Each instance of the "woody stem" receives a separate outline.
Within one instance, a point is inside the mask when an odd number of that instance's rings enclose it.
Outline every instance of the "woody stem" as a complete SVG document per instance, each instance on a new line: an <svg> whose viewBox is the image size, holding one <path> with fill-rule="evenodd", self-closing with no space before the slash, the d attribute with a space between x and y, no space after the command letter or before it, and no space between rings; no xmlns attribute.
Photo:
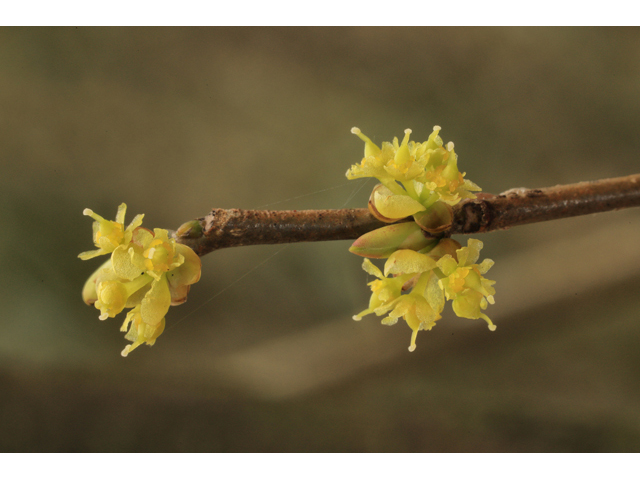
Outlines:
<svg viewBox="0 0 640 480"><path fill-rule="evenodd" d="M640 206L640 173L630 176L537 189L515 188L498 195L478 194L476 199L463 201L453 207L454 219L452 225L438 236L482 233L509 228L513 226ZM373 217L366 208L356 209L318 210L261 210L213 209L208 215L183 225L175 234L177 241L190 247L201 256L218 249L236 246L355 239L368 232L386 225Z"/></svg>

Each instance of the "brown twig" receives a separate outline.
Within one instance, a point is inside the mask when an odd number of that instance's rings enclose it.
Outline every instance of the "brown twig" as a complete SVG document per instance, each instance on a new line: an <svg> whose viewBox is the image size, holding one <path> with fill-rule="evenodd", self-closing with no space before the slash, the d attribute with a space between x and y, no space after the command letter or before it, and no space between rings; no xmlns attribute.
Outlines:
<svg viewBox="0 0 640 480"><path fill-rule="evenodd" d="M640 206L640 174L623 177L537 189L511 189L499 195L479 194L476 199L463 201L454 207L454 219L451 227L437 236L449 236L453 234L474 234L509 228L513 226ZM285 210L281 211L226 209L213 209L207 216L188 223L179 228L175 235L178 242L188 245L201 256L218 249L235 246L354 239L385 224L374 218L366 208L356 209L324 210Z"/></svg>

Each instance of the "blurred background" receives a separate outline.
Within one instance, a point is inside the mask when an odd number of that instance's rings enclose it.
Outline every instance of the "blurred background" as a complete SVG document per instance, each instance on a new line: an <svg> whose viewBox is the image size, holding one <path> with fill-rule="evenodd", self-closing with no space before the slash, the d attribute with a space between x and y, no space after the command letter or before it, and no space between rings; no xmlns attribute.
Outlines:
<svg viewBox="0 0 640 480"><path fill-rule="evenodd" d="M204 256L202 281L192 288L187 304L169 310L166 329L153 348L141 347L125 359L119 354L127 343L119 329L124 315L101 323L96 309L84 305L79 295L84 281L102 262L78 260L78 253L92 249L90 218L81 215L86 206L112 220L121 201L128 203L127 221L145 212L145 227L174 228L217 207L293 209L363 207L374 181L348 182L343 173L362 156L363 143L349 132L355 124L378 143L411 128L420 142L439 124L444 142L454 141L462 170L487 192L496 193L515 187L540 187L640 173L640 29L391 28L1 28L0 33L0 222L0 292L0 451L636 451L640 449L640 211L636 209L531 225L481 236L483 255L497 262L487 277L496 281L496 304L486 311L499 328L492 334L483 322L456 318L448 307L435 329L419 334L417 351L407 352L411 331L403 322L387 328L374 316L355 323L350 317L365 308L370 294L360 258L348 253L349 241L226 249Z"/></svg>

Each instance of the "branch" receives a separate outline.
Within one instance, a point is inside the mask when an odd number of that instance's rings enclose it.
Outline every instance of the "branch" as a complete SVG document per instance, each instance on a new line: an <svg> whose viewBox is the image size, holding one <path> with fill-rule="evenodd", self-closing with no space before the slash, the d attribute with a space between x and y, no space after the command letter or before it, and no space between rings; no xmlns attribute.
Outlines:
<svg viewBox="0 0 640 480"><path fill-rule="evenodd" d="M519 225L640 206L640 174L623 177L537 189L516 188L497 195L479 193L476 199L463 201L453 207L454 219L451 227L437 236L444 237L454 234L472 234L504 229ZM176 240L190 247L201 256L218 249L236 246L355 239L368 232L386 225L372 216L366 208L356 209L322 210L284 210L280 211L227 209L214 209L206 216L185 224L174 233Z"/></svg>

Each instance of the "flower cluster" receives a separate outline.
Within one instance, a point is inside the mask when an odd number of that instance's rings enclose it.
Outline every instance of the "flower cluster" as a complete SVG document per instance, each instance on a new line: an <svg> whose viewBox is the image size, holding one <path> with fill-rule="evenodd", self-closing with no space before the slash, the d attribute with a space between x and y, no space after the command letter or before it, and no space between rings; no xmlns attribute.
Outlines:
<svg viewBox="0 0 640 480"><path fill-rule="evenodd" d="M428 256L411 250L398 250L389 257L384 268L384 275L368 258L364 260L363 269L379 279L369 283L372 293L369 303L369 308L354 316L354 320L359 320L364 316L374 312L377 316L387 315L381 322L387 325L394 325L402 316L413 331L409 350L413 351L416 347L416 337L419 330L430 330L440 318L444 305L444 296L438 284L438 278L435 273L436 262ZM410 289L410 293L403 295L402 292ZM387 276L394 273L393 277Z"/></svg>
<svg viewBox="0 0 640 480"><path fill-rule="evenodd" d="M436 126L426 142L420 143L409 141L411 130L407 129L401 144L396 137L392 143L384 142L379 148L355 126L351 131L365 142L364 157L360 163L352 166L346 174L349 179L376 177L381 183L374 187L368 207L376 218L392 224L367 233L356 240L349 251L365 257L363 269L378 279L369 283L372 293L368 308L353 317L356 321L371 313L384 317L381 323L393 326L401 316L413 331L409 351L415 350L417 333L421 330L430 330L441 317L446 300L451 300L454 313L460 317L472 319L485 319L491 331L495 330L495 324L481 311L494 302L494 282L482 277L494 263L488 259L477 265L482 242L470 238L466 247L451 239L437 236L450 226L453 218L451 207L465 198L476 198L472 192L482 190L458 171L458 159L451 141L445 147L439 135L440 127ZM367 258L387 258L383 273ZM412 215L413 222L393 223Z"/></svg>
<svg viewBox="0 0 640 480"><path fill-rule="evenodd" d="M374 177L382 183L375 188L369 205L373 214L382 221L391 222L423 212L428 213L439 202L444 205L454 205L464 198L476 198L472 192L482 190L476 184L464 178L465 174L459 171L453 141L443 147L443 141L439 135L441 128L436 125L426 142L420 143L408 140L412 131L407 128L401 144L396 137L392 143L383 142L381 148L376 145L355 126L351 131L365 142L364 157L360 163L352 166L346 173L347 178L352 179L367 177ZM418 224L423 223L416 217Z"/></svg>
<svg viewBox="0 0 640 480"><path fill-rule="evenodd" d="M482 276L493 266L494 262L490 259L485 259L481 264L476 264L479 257L479 253L483 246L481 241L469 238L467 247L458 249L455 256L449 254L445 255L438 260L437 265L442 273L442 277L439 281L439 285L446 295L447 300L452 300L452 307L457 316L472 319L482 318L487 322L490 330L494 331L496 327L489 318L480 311L487 308L488 304L494 304L494 298L495 290L492 285L496 282L486 279Z"/></svg>
<svg viewBox="0 0 640 480"><path fill-rule="evenodd" d="M384 267L384 274L366 257L363 263L363 270L379 279L369 283L372 292L368 308L354 316L354 320L360 320L363 316L374 313L378 316L388 315L381 322L387 325L394 325L401 316L413 331L409 351L415 351L417 333L421 330L430 330L441 317L446 300L452 300L453 311L460 317L475 319L481 318L486 321L490 330L495 330L495 326L486 314L482 313L489 303L493 304L495 291L492 286L495 282L481 277L493 266L493 261L486 259L480 264L476 264L483 243L474 239L469 239L467 247L461 247L459 243L451 239L443 239L433 248L424 253L406 249L398 250L389 256Z"/></svg>
<svg viewBox="0 0 640 480"><path fill-rule="evenodd" d="M124 203L119 206L115 221L106 220L88 208L82 213L93 218L93 238L98 250L83 252L78 256L83 260L110 253L110 258L87 280L82 293L85 303L92 304L101 312L99 318L103 320L114 317L126 308L130 308L120 331L127 332L125 338L133 342L122 351L123 357L142 344L153 345L165 327L165 316L170 306L184 303L191 284L195 283L200 279L201 267L200 259L194 251L170 238L167 230L155 228L153 232L141 226L144 215L137 215L128 226L124 227L126 208Z"/></svg>

